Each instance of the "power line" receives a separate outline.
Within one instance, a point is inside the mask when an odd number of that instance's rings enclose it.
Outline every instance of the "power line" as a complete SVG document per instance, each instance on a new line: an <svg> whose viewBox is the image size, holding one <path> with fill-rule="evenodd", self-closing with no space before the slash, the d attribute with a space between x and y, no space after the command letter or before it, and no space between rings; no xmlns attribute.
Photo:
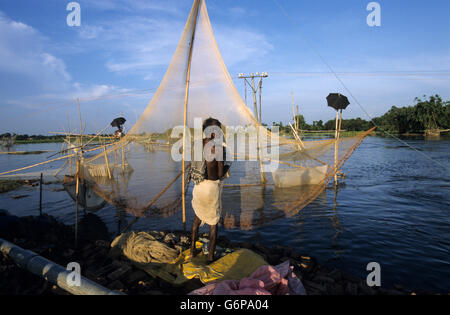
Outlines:
<svg viewBox="0 0 450 315"><path fill-rule="evenodd" d="M255 72L257 73L253 73L246 75L242 73L241 72L238 76L239 79L243 79L244 80L245 90L245 99L246 97L246 86L248 83L252 90L253 94L254 111L256 118L259 122L261 125L262 121L262 104L261 106L262 98L262 82L263 78L269 77L267 72ZM257 93L259 89L259 118L258 116ZM259 78L259 80L258 87L255 86L255 78ZM251 83L248 82L247 79L251 79Z"/></svg>

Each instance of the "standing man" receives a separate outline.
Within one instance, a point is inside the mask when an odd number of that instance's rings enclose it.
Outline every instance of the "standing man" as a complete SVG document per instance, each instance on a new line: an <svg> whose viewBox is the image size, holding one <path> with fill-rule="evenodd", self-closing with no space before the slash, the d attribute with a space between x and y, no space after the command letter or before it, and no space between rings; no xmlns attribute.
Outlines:
<svg viewBox="0 0 450 315"><path fill-rule="evenodd" d="M216 119L212 118L207 118L203 124L203 132L205 136L203 140L203 156L202 161L193 161L190 172L190 178L194 183L192 206L195 212L195 216L192 228L191 253L191 257L196 257L196 251L195 244L198 238L198 228L205 223L210 226L210 246L208 254L208 262L214 261L214 255L218 231L218 224L221 216L222 204L221 198L222 190L222 186L221 181L227 173L229 166L224 164L225 156L225 152L223 144L223 135L221 123Z"/></svg>

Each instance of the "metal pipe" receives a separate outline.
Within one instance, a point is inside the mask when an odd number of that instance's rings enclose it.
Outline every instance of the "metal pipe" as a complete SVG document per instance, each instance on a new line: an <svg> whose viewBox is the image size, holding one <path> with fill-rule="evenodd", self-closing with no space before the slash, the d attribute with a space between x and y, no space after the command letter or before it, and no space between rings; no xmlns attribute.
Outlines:
<svg viewBox="0 0 450 315"><path fill-rule="evenodd" d="M80 285L78 286L69 285L67 279L72 277L72 271L69 270L49 260L48 260L32 251L24 249L3 239L0 238L0 251L14 261L18 266L27 270L34 274L39 276L68 292L75 295L125 295L122 293L117 291L113 291L106 288L80 275Z"/></svg>

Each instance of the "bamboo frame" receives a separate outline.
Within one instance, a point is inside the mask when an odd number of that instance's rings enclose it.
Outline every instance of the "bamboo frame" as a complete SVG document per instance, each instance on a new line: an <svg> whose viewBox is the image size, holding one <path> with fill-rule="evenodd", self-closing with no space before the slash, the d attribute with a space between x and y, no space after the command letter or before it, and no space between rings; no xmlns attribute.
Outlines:
<svg viewBox="0 0 450 315"><path fill-rule="evenodd" d="M106 146L103 147L104 151L105 163L106 166L109 179L113 178L112 177L109 165L109 162L106 150Z"/></svg>
<svg viewBox="0 0 450 315"><path fill-rule="evenodd" d="M77 156L76 152L75 154L71 154L61 157L46 161L38 163L32 165L17 169L1 173L0 172L0 176L6 175L9 174L28 169L35 167L53 162L67 158L71 158ZM86 152L90 152L98 150L103 147L99 147L88 150L84 151Z"/></svg>
<svg viewBox="0 0 450 315"><path fill-rule="evenodd" d="M336 120L335 139L335 144L334 161L335 161L334 165L335 169L337 169L338 159L338 149L339 131L339 111L336 111ZM337 185L337 179L338 181L337 174L335 171L334 180L335 185Z"/></svg>
<svg viewBox="0 0 450 315"><path fill-rule="evenodd" d="M194 3L195 9L195 15L192 34L191 39L191 43L189 51L188 61L188 65L186 77L186 86L184 106L183 143L182 166L182 214L183 226L186 222L186 210L185 199L186 195L185 180L185 152L186 136L187 114L188 99L189 93L190 77L192 54L194 44L196 28L199 11L200 2L201 0L197 0L195 4Z"/></svg>
<svg viewBox="0 0 450 315"><path fill-rule="evenodd" d="M80 164L80 160L78 157L76 165L76 194L75 213L75 248L77 247L78 235L78 218L79 198L79 180Z"/></svg>

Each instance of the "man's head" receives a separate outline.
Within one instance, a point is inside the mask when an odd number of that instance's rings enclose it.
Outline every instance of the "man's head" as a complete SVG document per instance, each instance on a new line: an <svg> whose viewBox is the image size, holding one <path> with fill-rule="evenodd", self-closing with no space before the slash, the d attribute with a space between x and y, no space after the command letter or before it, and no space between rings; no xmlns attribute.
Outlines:
<svg viewBox="0 0 450 315"><path fill-rule="evenodd" d="M214 139L216 135L216 133L220 133L222 131L221 128L222 126L219 120L215 119L210 117L203 122L203 131L205 134L206 138Z"/></svg>
<svg viewBox="0 0 450 315"><path fill-rule="evenodd" d="M222 126L219 120L215 119L210 117L211 118L206 119L203 123L203 130L204 132L206 128L210 126L216 126L220 128L222 127Z"/></svg>

